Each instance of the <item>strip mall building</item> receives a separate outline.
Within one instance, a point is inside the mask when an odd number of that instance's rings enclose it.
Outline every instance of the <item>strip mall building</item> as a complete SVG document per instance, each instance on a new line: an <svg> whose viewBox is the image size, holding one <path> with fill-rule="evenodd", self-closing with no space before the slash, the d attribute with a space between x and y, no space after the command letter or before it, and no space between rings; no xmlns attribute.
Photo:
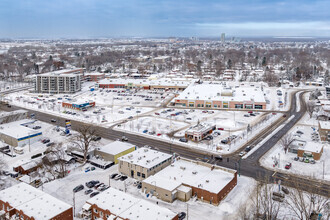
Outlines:
<svg viewBox="0 0 330 220"><path fill-rule="evenodd" d="M99 82L99 88L113 88L134 89L147 89L145 90L154 89L165 89L182 90L186 89L191 83L191 80L175 79L104 79L100 81Z"/></svg>
<svg viewBox="0 0 330 220"><path fill-rule="evenodd" d="M205 83L200 84L194 83L196 84L192 84L187 88L177 97L172 101L172 105L186 107L210 108L227 109L266 109L266 103L264 95L262 88L253 87L249 86L244 87L240 86L232 87L227 87L221 84Z"/></svg>

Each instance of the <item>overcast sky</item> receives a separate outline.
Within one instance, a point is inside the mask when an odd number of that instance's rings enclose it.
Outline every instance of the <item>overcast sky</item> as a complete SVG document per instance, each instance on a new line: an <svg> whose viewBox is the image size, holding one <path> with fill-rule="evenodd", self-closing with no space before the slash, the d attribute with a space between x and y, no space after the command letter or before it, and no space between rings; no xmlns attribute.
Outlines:
<svg viewBox="0 0 330 220"><path fill-rule="evenodd" d="M285 1L269 0L0 0L0 38L22 38L26 37L45 38L61 38L120 37L126 36L145 37L166 37L170 36L187 37L193 36L204 37L218 37L223 31L228 36L313 36L330 37L330 0L321 1L317 0L289 0Z"/></svg>

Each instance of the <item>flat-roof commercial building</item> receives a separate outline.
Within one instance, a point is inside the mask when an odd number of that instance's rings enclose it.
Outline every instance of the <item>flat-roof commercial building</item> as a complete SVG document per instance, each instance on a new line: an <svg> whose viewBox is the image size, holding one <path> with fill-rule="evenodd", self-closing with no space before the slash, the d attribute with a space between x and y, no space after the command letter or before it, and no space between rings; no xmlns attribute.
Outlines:
<svg viewBox="0 0 330 220"><path fill-rule="evenodd" d="M142 188L143 192L152 194L162 200L172 202L176 199L186 201L190 199L190 197L195 197L203 201L217 205L220 203L237 184L237 173L236 171L224 168L201 162L193 161L181 158L177 160L169 166L160 171L154 175L142 181Z"/></svg>
<svg viewBox="0 0 330 220"><path fill-rule="evenodd" d="M202 140L210 134L217 128L215 127L217 126L206 123L199 123L196 125L191 127L185 131L185 138L190 139L194 141L200 141Z"/></svg>
<svg viewBox="0 0 330 220"><path fill-rule="evenodd" d="M198 83L192 84L179 95L179 96L172 100L172 104L176 106L189 107L205 108L226 109L266 109L266 101L263 92L261 88L253 87L246 87L236 86L235 88L231 87L227 87L222 84L217 84L209 82L208 83L196 84Z"/></svg>
<svg viewBox="0 0 330 220"><path fill-rule="evenodd" d="M94 107L95 106L95 102L91 102L85 101L87 102L73 102L75 103L69 102L62 102L62 107L67 108L79 110L83 110Z"/></svg>
<svg viewBox="0 0 330 220"><path fill-rule="evenodd" d="M118 158L118 162L119 164L118 168L119 172L136 179L142 180L156 173L171 164L172 159L172 155L143 147L136 150L124 156Z"/></svg>
<svg viewBox="0 0 330 220"><path fill-rule="evenodd" d="M99 88L114 88L135 89L147 89L145 90L154 89L166 89L179 90L183 90L187 88L191 83L191 80L181 80L169 79L163 78L165 79L106 79L99 81Z"/></svg>
<svg viewBox="0 0 330 220"><path fill-rule="evenodd" d="M83 219L93 219L111 220L109 219L118 220L178 220L178 215L168 209L149 202L142 199L138 199L130 195L118 190L111 187L103 192L88 200L86 202L83 206L80 214Z"/></svg>
<svg viewBox="0 0 330 220"><path fill-rule="evenodd" d="M60 220L73 220L73 211L72 206L63 202L52 196L25 183L21 183L0 191L0 210L5 213L6 219L15 219L38 220Z"/></svg>
<svg viewBox="0 0 330 220"><path fill-rule="evenodd" d="M60 70L62 71L58 71L52 72L36 75L35 79L34 88L34 92L39 93L45 93L58 94L65 93L72 94L81 91L81 79L82 75L80 74L80 70L74 71L76 70Z"/></svg>
<svg viewBox="0 0 330 220"><path fill-rule="evenodd" d="M94 151L94 155L106 161L111 161L115 163L116 165L118 162L118 158L134 151L136 147L136 146L126 142L118 141L114 141L116 142L113 142L104 146L96 148Z"/></svg>
<svg viewBox="0 0 330 220"><path fill-rule="evenodd" d="M42 132L24 126L29 124L33 121L26 119L24 120L16 121L11 123L3 124L0 127L0 139L9 145L14 146L12 147L22 146L34 143L38 141L42 136Z"/></svg>

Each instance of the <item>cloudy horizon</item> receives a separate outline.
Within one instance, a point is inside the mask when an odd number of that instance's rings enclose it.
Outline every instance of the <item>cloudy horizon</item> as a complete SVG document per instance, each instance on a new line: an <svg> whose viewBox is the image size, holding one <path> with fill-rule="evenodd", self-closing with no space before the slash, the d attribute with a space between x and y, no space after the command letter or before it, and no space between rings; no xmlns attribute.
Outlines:
<svg viewBox="0 0 330 220"><path fill-rule="evenodd" d="M330 1L321 1L293 0L281 1L253 0L222 1L210 0L206 2L202 0L183 0L179 1L169 0L154 1L150 0L128 0L124 1L116 0L55 0L51 1L33 0L1 0L0 5L0 38L77 38L134 36L139 37L166 37L170 36L183 37L218 37L225 32L227 36L250 37L268 37L272 36L283 37L297 36L302 37L330 37L330 14L327 10L330 6Z"/></svg>

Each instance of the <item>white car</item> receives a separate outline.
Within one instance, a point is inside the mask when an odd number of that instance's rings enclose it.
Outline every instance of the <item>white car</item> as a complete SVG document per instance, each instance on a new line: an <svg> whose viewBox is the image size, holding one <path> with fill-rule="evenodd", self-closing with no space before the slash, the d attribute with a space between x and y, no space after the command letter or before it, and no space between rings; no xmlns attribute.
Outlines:
<svg viewBox="0 0 330 220"><path fill-rule="evenodd" d="M239 156L242 157L248 152L243 151L239 153Z"/></svg>
<svg viewBox="0 0 330 220"><path fill-rule="evenodd" d="M118 180L123 176L120 174L119 174L113 179Z"/></svg>

